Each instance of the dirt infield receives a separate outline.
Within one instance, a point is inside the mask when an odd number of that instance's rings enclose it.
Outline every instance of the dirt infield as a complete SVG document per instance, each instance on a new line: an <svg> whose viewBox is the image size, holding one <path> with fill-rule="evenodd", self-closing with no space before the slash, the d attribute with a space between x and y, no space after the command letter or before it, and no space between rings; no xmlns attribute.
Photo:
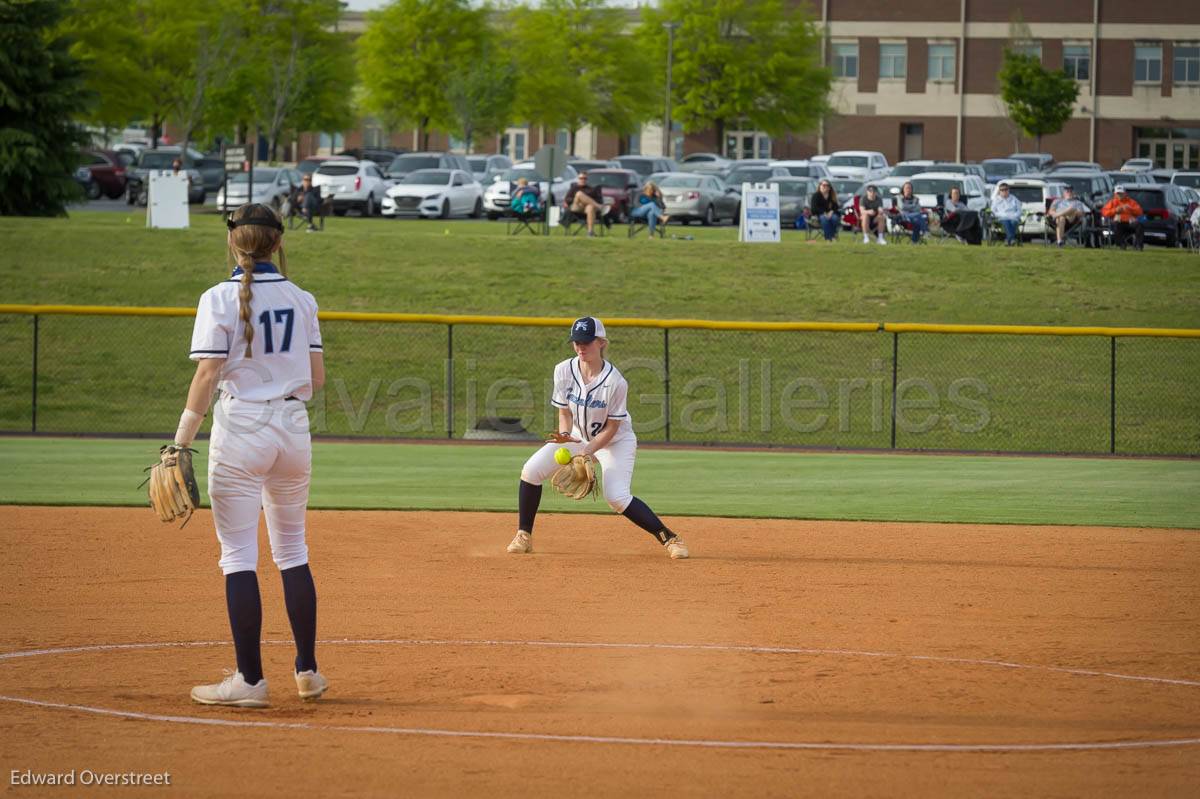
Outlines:
<svg viewBox="0 0 1200 799"><path fill-rule="evenodd" d="M199 707L187 702L191 684L219 679L233 656L228 631L211 517L204 511L183 531L159 524L147 510L0 507L0 612L0 776L7 787L16 774L170 772L171 788L87 789L86 794L314 796L817 795L1182 795L1200 783L1200 534L1175 530L672 519L693 550L691 561L670 561L652 539L619 518L544 515L539 521L533 557L505 554L514 519L497 514L313 512L310 543L321 608L318 658L333 687L321 703L301 704L290 678L290 633L274 568L263 554L264 637L286 642L263 649L273 706L263 712ZM79 788L13 786L20 795L79 795Z"/></svg>

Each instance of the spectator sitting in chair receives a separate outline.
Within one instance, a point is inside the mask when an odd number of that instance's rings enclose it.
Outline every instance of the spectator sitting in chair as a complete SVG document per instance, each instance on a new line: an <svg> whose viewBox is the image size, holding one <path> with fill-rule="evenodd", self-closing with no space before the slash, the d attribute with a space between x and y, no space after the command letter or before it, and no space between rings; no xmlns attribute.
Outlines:
<svg viewBox="0 0 1200 799"><path fill-rule="evenodd" d="M578 176L575 184L569 189L564 201L565 206L574 214L586 216L586 222L588 237L594 236L594 225L598 215L605 224L609 224L607 216L612 206L604 206L602 190L598 187L588 185L586 172L581 172Z"/></svg>
<svg viewBox="0 0 1200 799"><path fill-rule="evenodd" d="M531 185L526 178L522 177L517 180L517 187L513 193L510 203L510 207L519 217L538 212L540 204L540 192L537 185Z"/></svg>
<svg viewBox="0 0 1200 799"><path fill-rule="evenodd" d="M1055 200L1047 211L1046 216L1047 223L1052 220L1056 227L1056 244L1060 247L1065 246L1065 233L1067 228L1083 219L1086 209L1082 202L1074 197L1072 188L1068 185L1064 187L1062 197Z"/></svg>
<svg viewBox="0 0 1200 799"><path fill-rule="evenodd" d="M907 180L902 187L899 202L899 210L901 219L911 225L911 241L918 244L928 229L928 218L920 203L920 199L915 196L913 184Z"/></svg>
<svg viewBox="0 0 1200 799"><path fill-rule="evenodd" d="M953 234L961 242L971 245L980 245L982 238L982 231L978 212L970 209L966 202L962 198L961 191L958 186L953 186L944 204L944 217L942 221L942 229L946 232Z"/></svg>
<svg viewBox="0 0 1200 799"><path fill-rule="evenodd" d="M296 189L290 199L290 212L297 214L307 222L306 232L313 232L318 230L314 222L314 217L320 214L323 200L319 187L313 187L311 175L307 174L303 176L301 186Z"/></svg>
<svg viewBox="0 0 1200 799"><path fill-rule="evenodd" d="M998 185L996 193L991 200L991 211L994 218L1004 229L1006 238L1005 242L1006 246L1012 246L1016 241L1022 208L1021 202L1011 194L1007 183L1002 182Z"/></svg>
<svg viewBox="0 0 1200 799"><path fill-rule="evenodd" d="M644 219L648 226L650 239L654 237L657 224L666 224L671 217L665 214L665 202L662 194L653 181L647 181L642 191L636 198L636 207L629 213L632 219Z"/></svg>
<svg viewBox="0 0 1200 799"><path fill-rule="evenodd" d="M1102 216L1112 220L1117 243L1124 249L1127 235L1133 233L1135 250L1143 250L1144 226L1141 220L1144 212L1139 203L1127 194L1125 186L1119 185L1115 187L1113 196L1100 211Z"/></svg>
<svg viewBox="0 0 1200 799"><path fill-rule="evenodd" d="M840 222L840 206L836 193L829 180L823 179L819 182L817 190L810 199L809 206L811 215L816 217L819 221L825 241L830 242L835 240Z"/></svg>
<svg viewBox="0 0 1200 799"><path fill-rule="evenodd" d="M869 185L864 196L859 200L860 222L864 244L870 244L870 232L874 227L877 237L877 242L882 245L886 245L886 214L883 209L883 200L875 185Z"/></svg>

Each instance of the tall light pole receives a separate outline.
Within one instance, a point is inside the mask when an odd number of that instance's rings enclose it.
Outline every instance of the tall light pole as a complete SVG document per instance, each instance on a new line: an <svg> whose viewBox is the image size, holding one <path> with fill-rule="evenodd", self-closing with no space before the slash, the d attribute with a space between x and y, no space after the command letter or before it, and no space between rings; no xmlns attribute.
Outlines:
<svg viewBox="0 0 1200 799"><path fill-rule="evenodd" d="M665 109L663 135L663 157L672 158L671 147L673 136L673 130L671 108L672 86L673 46L674 31L681 25L677 22L667 22L662 25L666 29L668 37Z"/></svg>

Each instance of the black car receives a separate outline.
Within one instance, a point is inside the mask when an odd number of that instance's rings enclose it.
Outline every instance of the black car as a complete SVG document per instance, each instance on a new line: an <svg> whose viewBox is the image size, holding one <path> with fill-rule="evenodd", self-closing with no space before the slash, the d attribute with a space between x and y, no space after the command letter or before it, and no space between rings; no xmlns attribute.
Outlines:
<svg viewBox="0 0 1200 799"><path fill-rule="evenodd" d="M403 148L396 149L382 148L351 148L341 151L338 155L351 157L356 160L369 160L374 162L380 167L381 171L386 171L388 167L396 157L410 151Z"/></svg>
<svg viewBox="0 0 1200 799"><path fill-rule="evenodd" d="M1150 185L1146 184L1126 185L1126 193L1142 207L1144 216L1143 223L1145 239L1160 240L1168 247L1178 246L1185 241L1185 227L1187 220L1188 199L1178 186L1170 184Z"/></svg>
<svg viewBox="0 0 1200 799"><path fill-rule="evenodd" d="M128 204L146 205L148 201L148 174L154 171L171 171L173 163L176 159L182 159L183 167L188 175L188 203L193 204L202 204L206 197L206 189L204 177L196 167L196 160L189 156L183 157L179 147L164 147L156 149L145 149L141 151L136 162L126 170L126 196Z"/></svg>
<svg viewBox="0 0 1200 799"><path fill-rule="evenodd" d="M205 193L215 193L224 185L225 177L225 167L223 159L216 157L207 157L194 160L193 168L200 173Z"/></svg>
<svg viewBox="0 0 1200 799"><path fill-rule="evenodd" d="M381 169L389 180L396 182L400 181L409 173L423 169L452 170L459 170L471 173L471 165L465 156L442 152L417 152L401 154L397 156L386 164L381 165Z"/></svg>
<svg viewBox="0 0 1200 799"><path fill-rule="evenodd" d="M1110 199L1113 193L1114 185L1112 178L1106 173L1087 170L1070 170L1055 171L1038 177L1047 181L1064 183L1070 185L1076 197L1092 208L1100 208Z"/></svg>

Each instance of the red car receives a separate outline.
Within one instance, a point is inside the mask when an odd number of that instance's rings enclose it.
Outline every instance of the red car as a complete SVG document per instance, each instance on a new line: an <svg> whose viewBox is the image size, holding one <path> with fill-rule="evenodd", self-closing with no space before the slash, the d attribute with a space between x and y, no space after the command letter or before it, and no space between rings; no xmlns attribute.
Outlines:
<svg viewBox="0 0 1200 799"><path fill-rule="evenodd" d="M606 204L613 204L611 218L621 222L628 221L629 214L641 186L640 176L634 170L615 168L605 168L586 171L589 185L600 188Z"/></svg>
<svg viewBox="0 0 1200 799"><path fill-rule="evenodd" d="M80 165L89 171L92 180L86 185L88 199L98 199L102 194L113 199L120 197L124 194L127 181L126 168L130 162L128 155L109 150L86 150L81 153Z"/></svg>

